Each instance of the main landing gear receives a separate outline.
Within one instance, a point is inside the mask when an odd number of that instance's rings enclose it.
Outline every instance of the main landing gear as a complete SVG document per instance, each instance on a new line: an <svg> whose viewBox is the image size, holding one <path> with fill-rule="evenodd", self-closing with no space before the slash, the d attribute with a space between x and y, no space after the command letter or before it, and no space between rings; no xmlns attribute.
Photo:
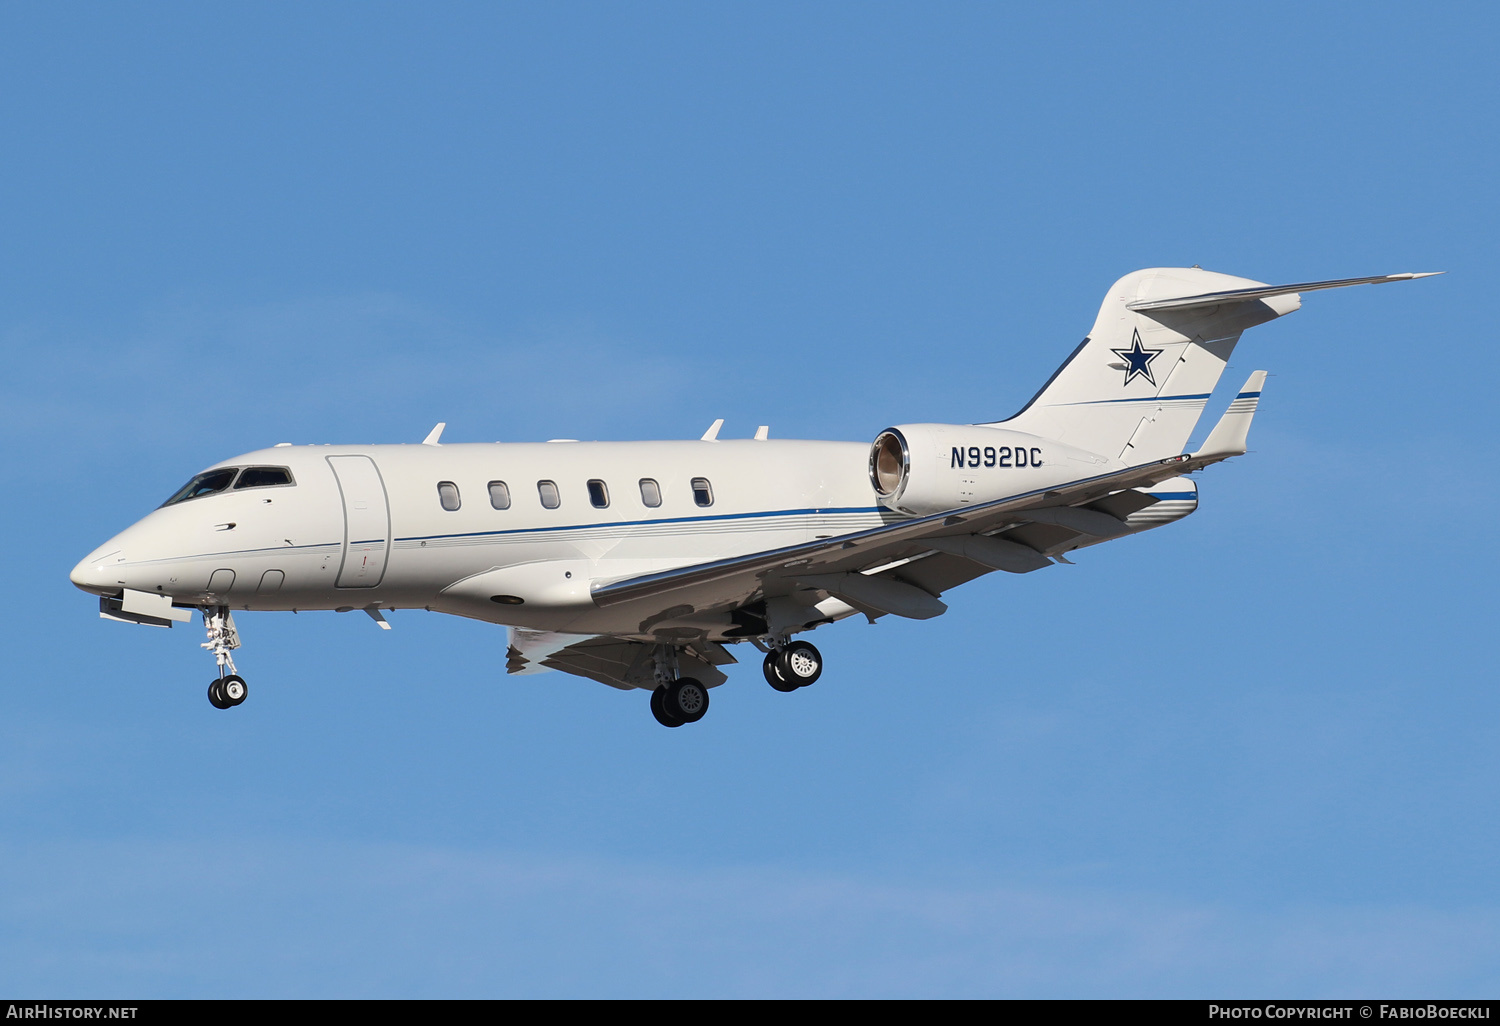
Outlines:
<svg viewBox="0 0 1500 1026"><path fill-rule="evenodd" d="M231 654L240 644L230 611L227 606L202 607L203 622L209 639L200 646L214 653L219 669L219 677L212 681L208 689L208 699L215 708L226 709L243 704L249 692L246 683L237 673Z"/></svg>
<svg viewBox="0 0 1500 1026"><path fill-rule="evenodd" d="M655 687L650 696L650 709L656 720L664 726L673 728L702 719L709 705L708 688L695 678L678 676L677 650L669 645L658 645L655 657ZM822 656L816 647L805 641L782 643L771 641L778 646L768 652L763 664L763 671L770 686L781 692L791 692L814 683L819 679L823 666Z"/></svg>
<svg viewBox="0 0 1500 1026"><path fill-rule="evenodd" d="M655 677L657 685L650 697L650 709L656 720L664 726L671 728L698 721L706 714L709 704L708 688L695 678L678 676L677 655L675 647L659 644L656 655Z"/></svg>
<svg viewBox="0 0 1500 1026"><path fill-rule="evenodd" d="M693 678L680 678L666 685L657 687L652 693L649 706L658 722L667 727L678 727L685 723L695 722L704 716L709 706L708 688Z"/></svg>
<svg viewBox="0 0 1500 1026"><path fill-rule="evenodd" d="M776 690L786 693L811 685L820 677L823 664L821 655L816 647L806 641L795 641L767 653L763 663L763 672L768 683Z"/></svg>

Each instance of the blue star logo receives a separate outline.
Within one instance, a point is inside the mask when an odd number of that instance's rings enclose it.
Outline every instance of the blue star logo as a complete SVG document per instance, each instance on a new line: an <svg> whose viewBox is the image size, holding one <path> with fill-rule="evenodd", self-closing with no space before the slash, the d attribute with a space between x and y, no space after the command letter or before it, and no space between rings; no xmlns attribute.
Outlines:
<svg viewBox="0 0 1500 1026"><path fill-rule="evenodd" d="M1151 362L1164 350L1143 349L1138 331L1134 331L1131 348L1110 350L1125 361L1126 374L1124 384L1128 386L1137 376L1145 378L1154 387L1156 383L1150 367Z"/></svg>

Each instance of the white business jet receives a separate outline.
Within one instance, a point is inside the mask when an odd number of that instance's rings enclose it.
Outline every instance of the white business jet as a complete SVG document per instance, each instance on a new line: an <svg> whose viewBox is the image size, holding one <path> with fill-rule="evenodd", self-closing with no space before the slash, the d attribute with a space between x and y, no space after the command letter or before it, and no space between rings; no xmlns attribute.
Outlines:
<svg viewBox="0 0 1500 1026"><path fill-rule="evenodd" d="M764 653L763 672L771 687L786 693L816 682L824 665L816 647L794 636L853 615L932 618L946 611L945 593L992 570L1024 574L1066 561L1073 550L1177 521L1197 508L1193 472L1243 452L1266 372L1253 372L1198 451L1183 450L1243 330L1300 308L1300 292L1425 277L1414 273L1274 286L1195 268L1138 270L1113 285L1089 334L1024 409L1006 420L974 424L904 424L881 431L871 444L811 441L718 438L720 420L696 441L442 444L440 423L421 445L278 445L224 461L194 476L159 508L94 551L70 573L75 585L100 597L101 617L168 628L200 611L219 670L207 696L221 710L244 702L248 690L231 657L239 642L232 610L361 610L386 629L385 611L414 608L455 614L509 627L508 672L558 669L622 689L646 689L655 719L670 728L701 719L737 643L748 642Z"/></svg>

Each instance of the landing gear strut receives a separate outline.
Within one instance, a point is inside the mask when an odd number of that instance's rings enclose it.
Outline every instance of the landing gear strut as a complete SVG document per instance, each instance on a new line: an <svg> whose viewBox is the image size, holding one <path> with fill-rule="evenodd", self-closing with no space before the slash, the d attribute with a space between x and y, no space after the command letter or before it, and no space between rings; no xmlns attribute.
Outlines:
<svg viewBox="0 0 1500 1026"><path fill-rule="evenodd" d="M815 646L805 641L795 641L767 653L763 665L763 672L768 683L776 690L788 693L816 682L820 676L823 664L821 655Z"/></svg>
<svg viewBox="0 0 1500 1026"><path fill-rule="evenodd" d="M709 704L708 688L695 678L678 676L676 649L662 644L657 651L655 675L657 686L651 694L650 706L653 716L664 726L671 728L698 721L706 714Z"/></svg>
<svg viewBox="0 0 1500 1026"><path fill-rule="evenodd" d="M230 611L227 606L202 607L203 620L208 639L201 647L214 653L219 669L219 677L212 681L208 689L209 702L216 708L225 709L244 703L248 693L246 682L237 673L231 654L240 644Z"/></svg>

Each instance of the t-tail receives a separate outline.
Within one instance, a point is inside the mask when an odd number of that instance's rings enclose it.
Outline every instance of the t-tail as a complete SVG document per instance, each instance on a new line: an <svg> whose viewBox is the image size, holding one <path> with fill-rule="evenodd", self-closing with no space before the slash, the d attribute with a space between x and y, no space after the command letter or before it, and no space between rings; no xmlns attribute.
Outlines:
<svg viewBox="0 0 1500 1026"><path fill-rule="evenodd" d="M1026 406L1010 419L992 423L1058 441L1133 465L1181 454L1243 331L1300 308L1302 292L1413 279L1441 272L1409 273L1276 286L1195 268L1151 268L1126 275L1112 286L1087 337Z"/></svg>

